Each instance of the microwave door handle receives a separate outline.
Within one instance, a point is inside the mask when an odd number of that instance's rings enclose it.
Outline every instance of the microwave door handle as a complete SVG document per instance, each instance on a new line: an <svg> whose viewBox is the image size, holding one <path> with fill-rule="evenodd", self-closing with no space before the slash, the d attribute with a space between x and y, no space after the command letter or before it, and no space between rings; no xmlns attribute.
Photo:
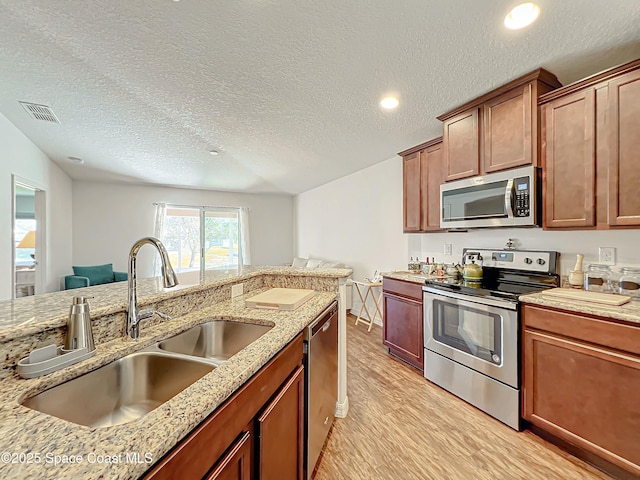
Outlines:
<svg viewBox="0 0 640 480"><path fill-rule="evenodd" d="M505 209L509 218L514 218L513 205L513 194L514 182L513 178L508 180L505 192L505 198L504 196L505 205Z"/></svg>

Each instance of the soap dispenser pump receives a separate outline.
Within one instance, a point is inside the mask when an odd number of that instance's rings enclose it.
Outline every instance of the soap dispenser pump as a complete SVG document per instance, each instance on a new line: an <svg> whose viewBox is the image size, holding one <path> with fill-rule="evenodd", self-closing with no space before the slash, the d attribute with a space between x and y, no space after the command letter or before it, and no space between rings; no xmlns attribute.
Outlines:
<svg viewBox="0 0 640 480"><path fill-rule="evenodd" d="M73 299L67 324L67 332L64 346L64 350L68 351L86 348L88 352L95 351L95 346L93 337L88 299L94 297L74 296Z"/></svg>

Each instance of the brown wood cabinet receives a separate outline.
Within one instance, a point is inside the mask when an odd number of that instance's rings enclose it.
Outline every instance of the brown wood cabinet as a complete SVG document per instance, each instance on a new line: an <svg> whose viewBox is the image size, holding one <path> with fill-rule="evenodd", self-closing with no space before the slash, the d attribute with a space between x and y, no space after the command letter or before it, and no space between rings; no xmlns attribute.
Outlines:
<svg viewBox="0 0 640 480"><path fill-rule="evenodd" d="M539 119L537 105L539 96L561 86L556 77L545 69L538 69L438 117L443 123L443 146L446 180L450 181L527 165L539 165Z"/></svg>
<svg viewBox="0 0 640 480"><path fill-rule="evenodd" d="M443 157L442 138L437 138L434 143L423 150L420 158L421 162L421 225L422 231L440 231L440 185L445 182Z"/></svg>
<svg viewBox="0 0 640 480"><path fill-rule="evenodd" d="M609 122L607 126L609 141L609 225L622 226L628 225L635 226L640 225L640 196L639 192L640 178L640 64L637 70L621 75L609 82Z"/></svg>
<svg viewBox="0 0 640 480"><path fill-rule="evenodd" d="M578 447L582 451L605 461L599 465L619 476L640 475L640 403L637 396L640 391L640 327L612 322L606 319L525 304L523 308L524 335L523 342L523 417L533 425L561 440Z"/></svg>
<svg viewBox="0 0 640 480"><path fill-rule="evenodd" d="M303 449L304 415L304 370L301 365L292 375L276 396L264 410L257 420L260 457L259 458L259 479L302 479L303 473L303 457L299 454Z"/></svg>
<svg viewBox="0 0 640 480"><path fill-rule="evenodd" d="M520 87L515 88L488 101L483 106L483 137L484 141L483 172L488 173L533 164L533 157L536 149L532 137L536 134L532 124L536 117L531 112L537 108L537 102L532 101L533 81Z"/></svg>
<svg viewBox="0 0 640 480"><path fill-rule="evenodd" d="M444 169L442 153L442 138L437 138L398 154L403 157L403 191L404 219L403 229L405 233L436 231L440 230L440 186L444 181Z"/></svg>
<svg viewBox="0 0 640 480"><path fill-rule="evenodd" d="M443 127L443 144L447 146L444 150L445 180L448 181L460 179L478 175L480 170L479 137L479 127L478 123L479 113L479 108L475 107L457 115L445 121Z"/></svg>
<svg viewBox="0 0 640 480"><path fill-rule="evenodd" d="M421 178L420 171L420 150L403 157L403 180L404 228L404 232L417 232L421 231L421 187L420 182Z"/></svg>
<svg viewBox="0 0 640 480"><path fill-rule="evenodd" d="M543 177L544 229L608 229L640 226L640 197L637 193L637 187L640 182L640 165L638 161L640 121L640 59L595 75L542 96L539 100L543 123L541 127Z"/></svg>
<svg viewBox="0 0 640 480"><path fill-rule="evenodd" d="M552 228L585 227L595 226L595 176L596 172L595 95L593 89L574 93L551 102L543 108L543 143L545 147L545 178L546 192L544 199L545 225Z"/></svg>
<svg viewBox="0 0 640 480"><path fill-rule="evenodd" d="M304 422L303 355L303 335L300 334L236 392L148 471L143 478L156 480L167 479L217 479L234 480L287 478L294 480L303 478L303 426Z"/></svg>
<svg viewBox="0 0 640 480"><path fill-rule="evenodd" d="M423 315L422 289L420 284L384 277L383 282L383 306L384 310L383 335L383 344L388 347L389 353L399 358L410 365L422 371L424 367Z"/></svg>
<svg viewBox="0 0 640 480"><path fill-rule="evenodd" d="M245 430L240 436L236 442L231 446L229 450L206 477L206 480L250 480L252 472L251 465L252 456L251 455L252 450L251 433Z"/></svg>

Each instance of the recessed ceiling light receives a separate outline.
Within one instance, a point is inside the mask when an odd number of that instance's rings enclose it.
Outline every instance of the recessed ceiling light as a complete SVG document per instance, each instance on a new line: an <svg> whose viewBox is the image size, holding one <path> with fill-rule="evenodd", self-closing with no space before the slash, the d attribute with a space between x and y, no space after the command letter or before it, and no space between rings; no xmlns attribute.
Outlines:
<svg viewBox="0 0 640 480"><path fill-rule="evenodd" d="M212 156L216 156L219 155L220 152L219 151L214 149L215 150L210 150L210 152L209 152Z"/></svg>
<svg viewBox="0 0 640 480"><path fill-rule="evenodd" d="M540 11L540 7L536 4L530 2L521 4L513 8L507 15L504 20L504 24L507 28L515 30L523 28L529 25L535 21L539 15Z"/></svg>
<svg viewBox="0 0 640 480"><path fill-rule="evenodd" d="M67 157L67 159L76 164L83 164L84 162L84 160L78 157L71 156Z"/></svg>
<svg viewBox="0 0 640 480"><path fill-rule="evenodd" d="M396 108L399 104L399 100L395 97L384 97L380 102L380 106L383 108L388 110Z"/></svg>

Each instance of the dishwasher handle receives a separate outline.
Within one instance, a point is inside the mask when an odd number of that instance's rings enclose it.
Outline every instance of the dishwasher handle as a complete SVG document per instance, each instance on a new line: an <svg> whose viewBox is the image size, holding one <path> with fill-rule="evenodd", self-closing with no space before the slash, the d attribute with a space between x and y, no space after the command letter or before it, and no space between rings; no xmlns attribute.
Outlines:
<svg viewBox="0 0 640 480"><path fill-rule="evenodd" d="M337 303L335 302L327 308L308 328L308 337L311 338L315 337L319 332L326 332L330 328L333 317L337 315Z"/></svg>

